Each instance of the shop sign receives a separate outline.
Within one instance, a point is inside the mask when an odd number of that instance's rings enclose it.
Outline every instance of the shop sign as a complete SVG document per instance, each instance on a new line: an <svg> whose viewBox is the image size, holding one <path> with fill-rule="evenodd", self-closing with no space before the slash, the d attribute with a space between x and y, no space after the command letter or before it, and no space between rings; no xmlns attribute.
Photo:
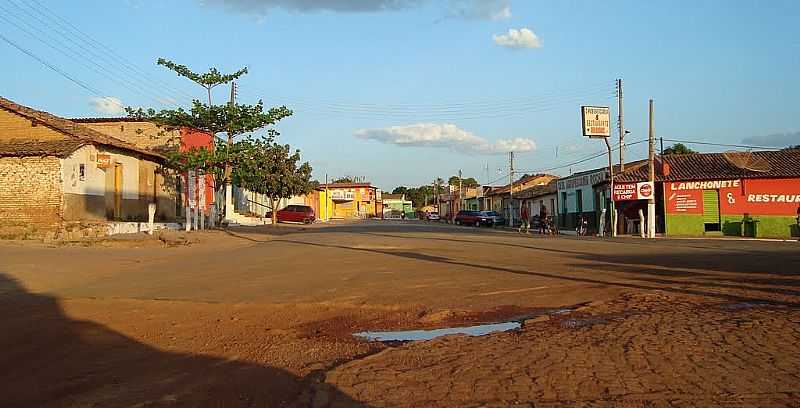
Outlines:
<svg viewBox="0 0 800 408"><path fill-rule="evenodd" d="M354 200L354 192L350 191L338 190L334 190L330 191L331 200L337 200L350 201Z"/></svg>
<svg viewBox="0 0 800 408"><path fill-rule="evenodd" d="M641 182L637 183L618 183L614 185L613 201L627 201L649 199L653 197L654 192L653 183L651 182Z"/></svg>
<svg viewBox="0 0 800 408"><path fill-rule="evenodd" d="M592 138L605 138L610 136L610 111L608 107L592 106L582 106L581 109L583 135Z"/></svg>
<svg viewBox="0 0 800 408"><path fill-rule="evenodd" d="M111 166L112 162L111 155L109 154L97 154L96 163L97 161L97 167L100 168L107 168Z"/></svg>
<svg viewBox="0 0 800 408"><path fill-rule="evenodd" d="M758 179L676 182L665 183L665 191L666 209L668 213L703 214L702 198L703 190L717 190L719 195L720 214L739 215L745 214L758 215L772 215L795 216L800 205L800 178L792 179Z"/></svg>
<svg viewBox="0 0 800 408"><path fill-rule="evenodd" d="M592 186L606 180L607 176L607 170L603 169L603 170L588 174L566 178L557 182L558 190L560 191L577 188L585 186Z"/></svg>

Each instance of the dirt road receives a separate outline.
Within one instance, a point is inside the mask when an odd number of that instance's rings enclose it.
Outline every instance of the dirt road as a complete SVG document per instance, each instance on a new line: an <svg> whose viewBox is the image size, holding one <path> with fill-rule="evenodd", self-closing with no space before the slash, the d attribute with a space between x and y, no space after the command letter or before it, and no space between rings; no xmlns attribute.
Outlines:
<svg viewBox="0 0 800 408"><path fill-rule="evenodd" d="M657 241L527 237L492 230L409 223L371 222L355 224L245 229L198 233L192 246L164 247L145 240L139 247L85 247L0 243L0 384L5 406L503 406L514 404L601 406L797 406L800 402L800 246L796 243L724 241ZM534 316L551 309L573 305L584 305L572 313L528 320L520 331L477 337L452 336L431 341L389 346L355 339L350 334L361 330L435 328Z"/></svg>

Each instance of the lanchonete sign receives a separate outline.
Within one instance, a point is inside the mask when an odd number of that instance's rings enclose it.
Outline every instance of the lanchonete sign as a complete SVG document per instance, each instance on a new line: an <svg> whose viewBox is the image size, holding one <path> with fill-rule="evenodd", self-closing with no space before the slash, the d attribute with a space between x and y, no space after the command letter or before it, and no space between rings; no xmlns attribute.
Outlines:
<svg viewBox="0 0 800 408"><path fill-rule="evenodd" d="M703 191L714 190L718 192L718 206L721 214L738 214L795 216L800 205L800 179L796 178L786 179L746 179L680 182L665 182L665 191L666 209L669 213L703 214Z"/></svg>

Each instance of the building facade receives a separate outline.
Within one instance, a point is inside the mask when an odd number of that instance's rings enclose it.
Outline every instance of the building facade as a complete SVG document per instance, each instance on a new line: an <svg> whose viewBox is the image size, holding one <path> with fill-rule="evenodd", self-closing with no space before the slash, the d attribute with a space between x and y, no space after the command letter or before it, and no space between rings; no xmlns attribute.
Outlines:
<svg viewBox="0 0 800 408"><path fill-rule="evenodd" d="M380 217L383 210L383 205L381 199L381 191L370 183L332 183L320 185L320 188L325 189L328 193L333 204L333 208L331 212L331 217L341 219L362 219Z"/></svg>
<svg viewBox="0 0 800 408"><path fill-rule="evenodd" d="M792 238L800 236L797 219L800 214L800 149L788 149L779 151L708 153L663 156L656 168L656 197L661 196L660 202L665 216L665 233L669 236L689 236L702 237L727 236L767 238ZM615 180L622 182L634 182L647 180L646 168L621 173Z"/></svg>
<svg viewBox="0 0 800 408"><path fill-rule="evenodd" d="M162 172L163 156L93 130L77 123L0 98L0 218L6 222L28 223L51 227L55 227L66 222L83 221L148 221L148 204L156 204L156 220L174 221L178 204L175 192L175 180Z"/></svg>

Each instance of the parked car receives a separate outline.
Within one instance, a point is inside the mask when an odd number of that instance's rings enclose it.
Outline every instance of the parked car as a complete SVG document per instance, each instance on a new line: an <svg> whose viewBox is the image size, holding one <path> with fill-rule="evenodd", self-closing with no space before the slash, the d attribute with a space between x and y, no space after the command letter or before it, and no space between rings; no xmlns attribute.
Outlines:
<svg viewBox="0 0 800 408"><path fill-rule="evenodd" d="M492 226L505 225L506 221L504 217L500 214L495 211L482 211L478 214L482 225Z"/></svg>
<svg viewBox="0 0 800 408"><path fill-rule="evenodd" d="M477 227L482 226L493 226L506 224L503 216L494 211L459 211L454 220L456 224L465 225L472 225Z"/></svg>
<svg viewBox="0 0 800 408"><path fill-rule="evenodd" d="M427 216L427 219L431 221L438 221L440 220L440 216L438 212L429 212Z"/></svg>
<svg viewBox="0 0 800 408"><path fill-rule="evenodd" d="M312 207L303 205L290 205L277 212L277 222L301 222L305 224L312 224L315 220L315 214ZM271 218L271 212L267 212L266 217Z"/></svg>

